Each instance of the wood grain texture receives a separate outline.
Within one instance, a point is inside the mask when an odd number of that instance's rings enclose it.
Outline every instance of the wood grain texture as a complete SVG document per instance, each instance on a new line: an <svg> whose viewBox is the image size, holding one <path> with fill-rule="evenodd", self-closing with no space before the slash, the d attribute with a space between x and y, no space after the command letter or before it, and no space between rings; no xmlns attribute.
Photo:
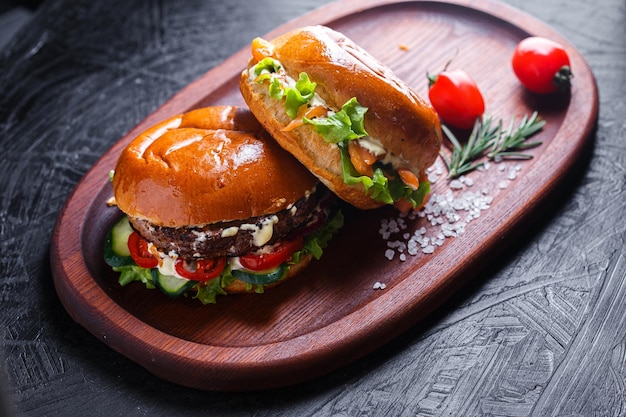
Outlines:
<svg viewBox="0 0 626 417"><path fill-rule="evenodd" d="M507 416L580 415L615 416L623 414L624 348L623 303L613 295L623 292L624 217L626 152L624 142L626 51L624 46L626 10L622 1L607 1L602 4L511 0L507 2L549 23L574 44L592 66L600 91L601 109L595 143L588 162L563 188L559 200L529 227L513 250L482 268L471 284L435 313L384 348L335 373L295 387L258 393L232 395L201 393L162 382L101 343L68 317L55 295L47 259L49 237L59 209L81 176L116 140L177 91L243 46L249 38L265 32L306 11L288 2L261 2L262 7L252 10L243 1L172 4L163 2L89 4L49 1L0 59L0 120L3 174L0 178L0 257L4 364L9 394L21 415L67 416L69 409L81 415L247 415L270 416L357 415L503 415ZM310 1L304 9L319 5Z"/></svg>

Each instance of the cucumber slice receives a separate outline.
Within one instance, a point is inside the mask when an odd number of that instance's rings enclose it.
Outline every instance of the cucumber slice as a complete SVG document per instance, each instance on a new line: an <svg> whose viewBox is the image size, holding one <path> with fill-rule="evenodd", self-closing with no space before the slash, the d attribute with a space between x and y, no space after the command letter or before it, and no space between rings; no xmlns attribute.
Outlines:
<svg viewBox="0 0 626 417"><path fill-rule="evenodd" d="M278 281L284 277L286 273L288 268L285 262L273 270L266 272L259 273L243 269L234 270L231 272L234 277L239 280L250 284L257 285L265 285L273 283Z"/></svg>
<svg viewBox="0 0 626 417"><path fill-rule="evenodd" d="M120 267L134 264L128 248L128 238L133 231L127 217L123 216L109 231L105 239L104 250L104 259L107 264L112 267Z"/></svg>
<svg viewBox="0 0 626 417"><path fill-rule="evenodd" d="M159 270L155 268L152 271L153 280L156 286L165 294L173 298L176 298L192 288L197 282L195 281L179 278L175 276L162 274Z"/></svg>
<svg viewBox="0 0 626 417"><path fill-rule="evenodd" d="M128 246L128 240L133 231L127 216L123 216L113 227L111 230L112 238L112 250L119 256L127 257L131 255Z"/></svg>

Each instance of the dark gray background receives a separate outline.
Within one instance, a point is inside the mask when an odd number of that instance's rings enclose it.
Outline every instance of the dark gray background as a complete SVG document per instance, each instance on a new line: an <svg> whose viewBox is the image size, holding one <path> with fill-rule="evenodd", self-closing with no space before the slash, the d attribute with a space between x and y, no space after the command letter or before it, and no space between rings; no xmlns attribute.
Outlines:
<svg viewBox="0 0 626 417"><path fill-rule="evenodd" d="M2 376L15 413L28 416L198 416L202 415L267 416L616 416L626 414L626 261L624 243L626 236L626 5L623 0L582 1L509 0L505 1L553 26L575 45L592 66L600 89L600 114L595 143L586 166L565 185L559 199L506 255L485 266L475 279L426 320L377 352L335 373L298 386L264 392L240 394L206 393L175 386L156 378L101 343L68 317L55 294L47 255L51 232L59 211L72 189L92 164L121 136L183 87L258 36L322 4L327 1L247 0L209 1L77 1L48 0L20 22L21 29L3 44L0 59L0 269Z"/></svg>

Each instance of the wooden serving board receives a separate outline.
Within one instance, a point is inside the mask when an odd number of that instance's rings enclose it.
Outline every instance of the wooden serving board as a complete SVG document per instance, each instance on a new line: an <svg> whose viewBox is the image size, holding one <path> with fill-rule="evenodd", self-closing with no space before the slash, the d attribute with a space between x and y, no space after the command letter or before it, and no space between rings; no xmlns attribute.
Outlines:
<svg viewBox="0 0 626 417"><path fill-rule="evenodd" d="M547 25L512 8L487 0L419 1L343 0L312 12L264 35L268 39L298 26L324 24L341 31L385 63L420 94L427 95L426 72L438 73L451 58L451 68L462 68L474 77L486 97L487 114L507 121L538 110L548 124L536 139L544 141L530 161L495 164L488 170L468 175L474 185L452 191L444 173L434 173L433 196L470 191L492 197L489 207L467 225L463 234L433 245L434 252L400 255L395 248L393 260L386 259L387 243L380 233L382 219L394 219L398 214L389 208L365 212L346 207L346 225L331 243L321 260L312 264L301 276L265 293L221 297L216 305L204 306L192 298L170 299L156 290L148 291L140 283L121 288L114 273L102 261L102 247L106 232L121 214L104 203L113 194L107 177L122 149L140 132L171 115L202 106L218 104L244 104L238 90L238 78L248 59L248 49L242 50L185 88L116 143L81 180L60 214L52 237L51 258L54 281L59 297L72 318L99 339L159 377L175 383L204 390L245 391L289 385L319 376L356 360L394 338L428 314L483 264L494 258L514 234L525 227L588 148L597 119L598 97L594 77L577 49ZM566 45L575 75L572 93L566 97L538 97L525 92L512 73L509 60L516 44L528 35L541 35ZM390 239L399 242L418 229L438 234L427 218L404 219L407 228ZM385 289L375 289L376 282L385 284Z"/></svg>

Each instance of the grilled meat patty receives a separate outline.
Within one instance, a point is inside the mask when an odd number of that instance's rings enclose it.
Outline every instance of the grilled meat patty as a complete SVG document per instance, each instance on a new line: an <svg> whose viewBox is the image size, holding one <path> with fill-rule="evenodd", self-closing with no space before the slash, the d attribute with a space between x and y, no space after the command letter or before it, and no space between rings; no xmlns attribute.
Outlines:
<svg viewBox="0 0 626 417"><path fill-rule="evenodd" d="M273 214L233 221L218 222L202 226L167 227L155 225L144 219L130 218L131 225L143 238L152 243L162 252L169 254L173 252L182 258L208 258L226 256L240 256L254 251L265 245L274 243L289 237L293 232L308 225L320 216L325 216L326 201L332 198L329 191L323 185L318 185L313 193L298 200L292 207ZM271 239L258 245L258 230L265 228L272 227ZM255 243L255 234L257 238Z"/></svg>

